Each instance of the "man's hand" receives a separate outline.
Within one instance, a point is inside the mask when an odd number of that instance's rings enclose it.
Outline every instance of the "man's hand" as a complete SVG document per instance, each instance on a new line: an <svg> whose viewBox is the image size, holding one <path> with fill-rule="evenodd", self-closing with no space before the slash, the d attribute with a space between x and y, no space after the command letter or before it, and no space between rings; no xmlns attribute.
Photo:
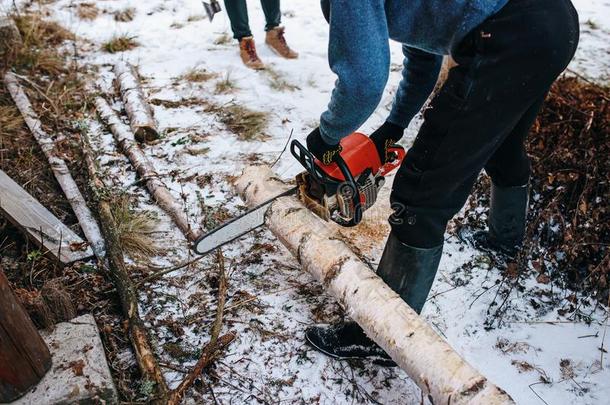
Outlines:
<svg viewBox="0 0 610 405"><path fill-rule="evenodd" d="M307 145L307 149L319 160L325 165L328 165L334 162L337 158L342 150L341 144L331 145L328 144L322 139L320 131L318 127L311 132L307 137L306 141Z"/></svg>
<svg viewBox="0 0 610 405"><path fill-rule="evenodd" d="M374 142L382 164L386 163L389 159L388 150L402 138L405 129L388 121L387 121L371 135L370 139Z"/></svg>

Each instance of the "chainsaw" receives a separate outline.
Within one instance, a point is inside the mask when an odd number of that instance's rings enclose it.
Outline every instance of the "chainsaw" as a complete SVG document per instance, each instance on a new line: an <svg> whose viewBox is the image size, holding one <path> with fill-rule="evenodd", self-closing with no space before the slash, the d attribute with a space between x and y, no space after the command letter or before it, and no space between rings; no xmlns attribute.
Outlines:
<svg viewBox="0 0 610 405"><path fill-rule="evenodd" d="M402 146L396 145L388 149L388 158L385 164L381 163L377 150L373 142L364 134L355 132L341 140L342 151L336 161L328 165L324 165L317 159L296 139L291 142L290 151L306 170L296 176L296 186L273 197L254 208L200 237L194 244L194 251L199 254L205 254L240 237L264 224L265 214L270 205L279 197L296 194L298 199L309 209L325 221L332 221L342 226L349 227L357 225L362 219L363 213L375 203L380 189L385 184L385 176L400 165L406 153Z"/></svg>

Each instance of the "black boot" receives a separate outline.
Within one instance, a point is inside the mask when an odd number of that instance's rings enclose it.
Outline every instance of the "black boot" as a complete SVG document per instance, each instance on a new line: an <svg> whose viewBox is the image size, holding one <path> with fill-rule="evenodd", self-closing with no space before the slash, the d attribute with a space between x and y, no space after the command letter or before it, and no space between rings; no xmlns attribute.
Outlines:
<svg viewBox="0 0 610 405"><path fill-rule="evenodd" d="M431 249L414 248L400 242L391 232L377 270L378 275L418 313L421 311L434 280L442 252L442 245ZM343 359L368 357L383 365L395 365L385 351L369 338L358 324L352 321L329 326L314 326L306 329L306 339L314 348L334 358Z"/></svg>
<svg viewBox="0 0 610 405"><path fill-rule="evenodd" d="M396 366L387 353L366 335L362 328L355 321L346 321L334 325L314 326L307 328L305 334L306 339L309 344L319 351L331 357L342 360L362 358L369 358L381 365L392 366Z"/></svg>
<svg viewBox="0 0 610 405"><path fill-rule="evenodd" d="M480 250L497 252L513 258L522 244L525 235L526 221L529 199L529 185L509 187L498 187L492 181L491 190L491 199L488 224L490 230L473 232L467 227L463 227L459 232L459 238Z"/></svg>
<svg viewBox="0 0 610 405"><path fill-rule="evenodd" d="M392 233L390 233L378 268L377 273L407 304L419 314L423 307L434 280L442 254L443 245L430 248L419 248L410 246L403 243Z"/></svg>

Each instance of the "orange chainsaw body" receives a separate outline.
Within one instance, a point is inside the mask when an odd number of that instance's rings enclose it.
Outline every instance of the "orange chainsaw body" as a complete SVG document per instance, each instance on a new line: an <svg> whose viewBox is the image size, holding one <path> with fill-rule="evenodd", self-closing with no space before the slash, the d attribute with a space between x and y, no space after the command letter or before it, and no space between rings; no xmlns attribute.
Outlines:
<svg viewBox="0 0 610 405"><path fill-rule="evenodd" d="M342 149L340 155L343 161L343 168L337 163L324 165L295 140L292 149L293 154L307 170L297 176L298 196L307 207L325 220L332 220L344 226L352 226L360 222L362 212L371 207L376 200L379 190L385 182L384 176L399 166L404 158L406 152L403 148L397 145L388 151L391 155L391 159L382 165L375 145L366 134L355 132L344 138L340 142Z"/></svg>

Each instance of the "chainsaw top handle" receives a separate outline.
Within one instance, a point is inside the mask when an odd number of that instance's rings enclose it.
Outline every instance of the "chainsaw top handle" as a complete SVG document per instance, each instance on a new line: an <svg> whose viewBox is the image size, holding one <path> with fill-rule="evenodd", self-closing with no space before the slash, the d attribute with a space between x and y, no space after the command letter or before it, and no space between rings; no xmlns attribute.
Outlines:
<svg viewBox="0 0 610 405"><path fill-rule="evenodd" d="M290 149L292 154L301 164L312 177L318 182L323 183L333 181L315 162L316 158L299 142L295 138L291 143Z"/></svg>
<svg viewBox="0 0 610 405"><path fill-rule="evenodd" d="M303 166L314 179L321 183L339 183L336 179L332 178L325 173L316 162L318 160L296 139L291 142L291 153ZM357 225L362 220L362 209L359 190L355 179L344 159L338 154L335 162L340 170L345 180L342 186L347 187L351 190L354 209L354 213L353 217L350 221L340 223L344 226L349 227Z"/></svg>

